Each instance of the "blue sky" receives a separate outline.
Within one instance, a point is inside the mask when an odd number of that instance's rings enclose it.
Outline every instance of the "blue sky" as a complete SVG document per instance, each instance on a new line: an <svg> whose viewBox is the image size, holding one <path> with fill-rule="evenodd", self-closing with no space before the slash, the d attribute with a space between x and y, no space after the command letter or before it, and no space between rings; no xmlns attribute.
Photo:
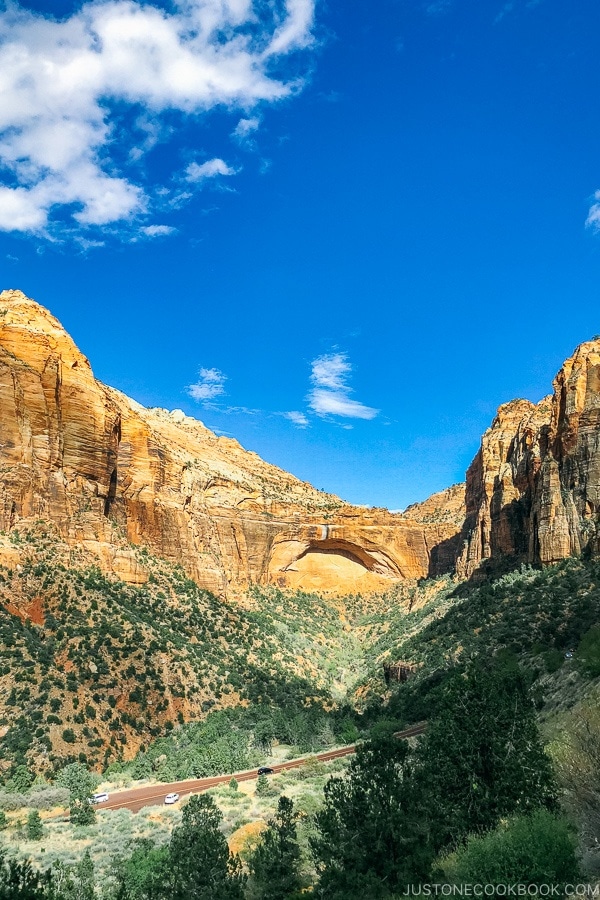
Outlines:
<svg viewBox="0 0 600 900"><path fill-rule="evenodd" d="M582 341L599 332L600 240L600 136L597 39L600 11L597 0L382 0L374 4L303 0L190 0L172 5L118 1L79 4L38 1L0 8L0 287L23 289L58 316L90 359L96 376L150 406L182 409L276 464L352 502L400 508L461 479L497 406L515 397L542 398L564 358Z"/></svg>

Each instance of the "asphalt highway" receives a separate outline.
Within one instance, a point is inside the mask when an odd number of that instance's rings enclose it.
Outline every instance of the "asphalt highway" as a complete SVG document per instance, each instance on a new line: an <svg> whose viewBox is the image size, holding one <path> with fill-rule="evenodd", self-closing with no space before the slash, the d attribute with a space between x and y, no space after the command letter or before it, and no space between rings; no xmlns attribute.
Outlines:
<svg viewBox="0 0 600 900"><path fill-rule="evenodd" d="M192 793L198 793L221 784L228 783L234 776L238 782L257 779L257 769L216 776L144 786L110 793L108 802L97 804L96 809L105 810L128 809L135 813L144 807L164 804L165 796L170 793L178 793L181 798ZM274 773L302 766L314 760L327 761L352 754L356 751L356 745L350 745L334 750L328 751L270 766ZM395 734L400 739L421 735L426 727L424 723L419 723Z"/></svg>

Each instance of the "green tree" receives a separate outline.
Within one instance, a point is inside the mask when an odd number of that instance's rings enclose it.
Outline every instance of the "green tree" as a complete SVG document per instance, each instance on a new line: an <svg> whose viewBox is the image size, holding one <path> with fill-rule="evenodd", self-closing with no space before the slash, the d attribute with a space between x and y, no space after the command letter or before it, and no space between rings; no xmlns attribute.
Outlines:
<svg viewBox="0 0 600 900"><path fill-rule="evenodd" d="M309 840L319 876L316 895L331 900L358 900L384 898L402 890L407 884L417 884L428 879L434 854L430 843L428 825L423 813L422 791L407 744L388 734L358 747L356 755L350 764L346 778L332 777L324 788L324 806L315 816L317 835Z"/></svg>
<svg viewBox="0 0 600 900"><path fill-rule="evenodd" d="M269 755L272 753L272 744L274 737L274 732L273 723L268 719L261 719L254 725L253 743L256 748Z"/></svg>
<svg viewBox="0 0 600 900"><path fill-rule="evenodd" d="M168 877L169 863L169 850L168 846L156 847L148 838L136 840L136 845L129 857L118 859L115 864L117 880L116 900L151 900L156 894L155 885L158 890L163 878Z"/></svg>
<svg viewBox="0 0 600 900"><path fill-rule="evenodd" d="M266 775L262 774L257 777L256 792L259 796L267 796L273 793L271 786L268 779Z"/></svg>
<svg viewBox="0 0 600 900"><path fill-rule="evenodd" d="M298 894L302 885L300 874L300 850L297 838L297 815L294 811L292 800L284 796L280 796L276 816L268 821L268 826L261 836L261 840L252 854L248 862L250 872L249 893L250 900L279 900L291 898Z"/></svg>
<svg viewBox="0 0 600 900"><path fill-rule="evenodd" d="M0 900L52 900L51 877L48 872L42 874L34 872L29 861L23 862L7 858L3 848L0 852Z"/></svg>
<svg viewBox="0 0 600 900"><path fill-rule="evenodd" d="M70 816L73 823L80 825L87 825L95 822L95 811L91 799L99 779L81 763L75 762L64 767L57 775L56 783L70 791Z"/></svg>
<svg viewBox="0 0 600 900"><path fill-rule="evenodd" d="M435 720L431 721L419 749L422 764L421 775L428 793L436 847L440 848L456 845L469 833L494 828L503 816L526 813L540 806L556 807L556 795L550 761L544 752L537 728L534 709L523 677L515 663L488 668L478 665L451 679L442 691Z"/></svg>
<svg viewBox="0 0 600 900"><path fill-rule="evenodd" d="M59 860L52 866L52 880L54 892L52 900L94 900L95 894L95 887L94 866L88 849L76 865L66 865Z"/></svg>
<svg viewBox="0 0 600 900"><path fill-rule="evenodd" d="M34 776L25 765L17 765L11 777L6 786L7 791L18 793L26 793L32 785L34 780Z"/></svg>
<svg viewBox="0 0 600 900"><path fill-rule="evenodd" d="M550 745L549 750L555 765L558 781L562 790L562 798L569 812L577 823L581 832L584 846L596 848L597 844L597 837L600 832L600 712L596 700L593 696L591 700L581 703L569 716L556 739Z"/></svg>
<svg viewBox="0 0 600 900"><path fill-rule="evenodd" d="M577 649L577 661L580 668L587 677L594 678L600 675L600 626L596 625L589 629L582 639Z"/></svg>
<svg viewBox="0 0 600 900"><path fill-rule="evenodd" d="M483 835L473 835L451 856L442 861L442 868L447 879L454 884L487 884L491 885L522 884L529 886L576 883L579 875L577 847L577 836L568 820L543 809L539 809L529 815L512 818L493 831Z"/></svg>
<svg viewBox="0 0 600 900"><path fill-rule="evenodd" d="M169 848L168 868L156 886L152 900L188 900L192 897L196 900L243 900L245 879L241 872L240 860L230 854L226 839L220 830L222 814L210 796L204 794L192 796L183 810L181 824L173 830Z"/></svg>
<svg viewBox="0 0 600 900"><path fill-rule="evenodd" d="M26 835L29 840L39 840L42 838L44 830L39 811L34 809L28 813L26 827Z"/></svg>

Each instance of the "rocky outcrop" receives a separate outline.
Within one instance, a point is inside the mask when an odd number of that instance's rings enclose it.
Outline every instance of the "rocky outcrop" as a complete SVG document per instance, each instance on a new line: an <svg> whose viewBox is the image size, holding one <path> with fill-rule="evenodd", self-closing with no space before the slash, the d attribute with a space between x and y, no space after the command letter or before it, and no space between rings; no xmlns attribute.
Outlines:
<svg viewBox="0 0 600 900"><path fill-rule="evenodd" d="M382 510L350 506L258 458L231 439L216 436L200 422L177 411L147 409L94 378L90 364L58 322L48 311L16 290L0 293L0 531L19 530L40 519L52 524L62 539L94 554L102 568L130 582L142 583L148 576L131 545L143 545L156 555L178 563L201 585L220 594L241 590L251 582L343 592L380 589L399 579L422 577L453 561L435 550L458 531L454 522L416 520Z"/></svg>
<svg viewBox="0 0 600 900"><path fill-rule="evenodd" d="M434 540L429 549L429 577L435 577L441 574L454 571L457 559L462 549L462 531L465 520L465 483L459 483L432 495L424 501L410 506L404 511L403 516L411 521L420 523L424 527L426 536L431 537L432 527L437 526L443 529L445 536L435 535Z"/></svg>
<svg viewBox="0 0 600 900"><path fill-rule="evenodd" d="M466 517L461 539L462 547L457 564L459 574L470 576L485 560L508 556L532 563L550 563L588 549L592 552L598 551L598 514L600 510L600 340L595 339L579 346L572 357L566 361L554 381L554 393L536 405L522 399L501 406L491 427L483 436L480 450L468 470L466 488Z"/></svg>

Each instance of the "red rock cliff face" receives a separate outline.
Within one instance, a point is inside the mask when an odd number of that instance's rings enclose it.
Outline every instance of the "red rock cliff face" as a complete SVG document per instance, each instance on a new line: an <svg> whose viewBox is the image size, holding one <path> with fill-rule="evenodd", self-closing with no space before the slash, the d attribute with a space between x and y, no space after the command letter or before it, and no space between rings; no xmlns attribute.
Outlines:
<svg viewBox="0 0 600 900"><path fill-rule="evenodd" d="M598 516L600 509L600 339L581 344L555 377L553 394L536 405L520 399L502 406L490 428L483 436L480 450L467 473L466 498L466 517L457 569L460 574L469 575L485 560L510 555L529 562L549 563L580 552L587 547L595 553L598 549Z"/></svg>
<svg viewBox="0 0 600 900"><path fill-rule="evenodd" d="M397 579L422 577L452 564L447 555L436 556L436 548L458 532L454 521L421 522L380 510L350 506L247 452L234 440L216 436L200 422L177 411L147 410L117 391L96 381L89 363L50 312L16 290L0 293L0 530L18 529L39 518L52 523L64 539L95 554L102 568L132 582L143 582L147 575L129 545L142 543L157 555L180 563L199 584L219 593L242 589L250 582L340 592L381 590Z"/></svg>

